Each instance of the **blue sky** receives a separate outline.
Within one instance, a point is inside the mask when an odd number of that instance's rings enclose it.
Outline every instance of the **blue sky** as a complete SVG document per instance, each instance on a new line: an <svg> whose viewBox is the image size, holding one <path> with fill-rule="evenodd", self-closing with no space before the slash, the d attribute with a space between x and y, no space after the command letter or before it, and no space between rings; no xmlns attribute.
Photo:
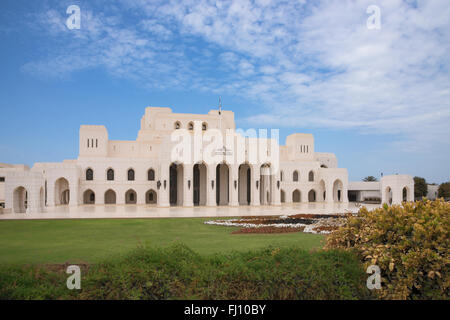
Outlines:
<svg viewBox="0 0 450 320"><path fill-rule="evenodd" d="M0 128L0 162L15 163L53 162L77 157L79 125L84 124L104 124L111 139L132 140L136 138L140 120L146 106L168 106L176 112L205 113L216 107L220 94L224 109L234 110L238 128L279 128L282 145L287 134L298 132L314 133L317 151L336 153L340 167L348 168L350 180L359 180L368 175L401 173L422 176L430 182L450 181L450 20L450 4L447 0L421 1L374 0L282 1L146 1L142 0L96 1L47 1L1 0L0 5L0 106L2 121ZM66 26L68 5L78 5L81 10L81 30L69 30ZM381 30L369 30L366 25L368 5L378 5L381 13Z"/></svg>

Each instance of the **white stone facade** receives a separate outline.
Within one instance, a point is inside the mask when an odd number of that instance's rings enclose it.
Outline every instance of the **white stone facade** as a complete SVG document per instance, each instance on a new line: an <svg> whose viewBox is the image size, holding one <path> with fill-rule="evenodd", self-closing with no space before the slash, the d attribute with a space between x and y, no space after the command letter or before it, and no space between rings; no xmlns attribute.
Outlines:
<svg viewBox="0 0 450 320"><path fill-rule="evenodd" d="M46 207L64 206L133 204L163 207L174 206L255 206L266 205L277 206L283 203L308 202L348 202L349 183L347 169L339 168L334 154L314 152L314 137L310 134L293 134L287 137L285 146L280 146L274 137L254 136L251 132L241 133L235 131L234 113L230 111L211 110L207 115L172 113L171 108L147 107L141 121L141 126L136 141L109 141L106 127L96 125L81 125L79 135L79 157L75 160L66 160L61 163L37 163L30 169L24 166L15 169L0 165L0 176L6 180L0 184L0 202L3 194L6 211L17 213L44 212ZM403 199L401 191L407 189L406 200L411 201L414 187L412 176L385 176L379 183L369 186L382 195L383 202L400 203ZM178 139L181 135L184 143L182 147Z"/></svg>

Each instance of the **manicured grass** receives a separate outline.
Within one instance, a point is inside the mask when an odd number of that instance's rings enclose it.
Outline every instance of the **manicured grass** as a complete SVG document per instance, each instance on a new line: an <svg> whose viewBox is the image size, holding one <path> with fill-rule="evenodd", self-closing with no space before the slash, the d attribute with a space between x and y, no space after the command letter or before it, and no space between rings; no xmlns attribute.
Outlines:
<svg viewBox="0 0 450 320"><path fill-rule="evenodd" d="M166 218L164 219L91 219L69 220L26 220L0 221L0 264L15 264L81 262L94 263L118 254L126 253L140 246L151 247L165 247L176 242L183 243L193 250L201 255L234 251L247 251L271 246L283 248L292 247L309 250L322 247L323 236L302 233L268 234L240 234L234 235L230 233L238 228L206 225L202 222L212 219L200 218Z"/></svg>
<svg viewBox="0 0 450 320"><path fill-rule="evenodd" d="M194 252L183 244L174 244L163 249L147 248L139 248L111 259L82 268L81 290L68 290L66 286L67 274L63 265L44 266L40 265L6 266L0 269L0 299L91 299L99 300L110 299L206 299L210 300L225 299L283 299L370 299L372 294L366 287L367 276L362 265L354 254L340 250L317 250L309 251L293 248L269 248L244 252L220 253L212 255L200 255Z"/></svg>

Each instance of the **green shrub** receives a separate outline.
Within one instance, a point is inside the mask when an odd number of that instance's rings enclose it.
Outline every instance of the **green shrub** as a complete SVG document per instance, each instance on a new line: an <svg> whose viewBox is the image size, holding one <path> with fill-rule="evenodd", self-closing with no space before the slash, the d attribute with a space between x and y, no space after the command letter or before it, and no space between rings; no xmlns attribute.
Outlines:
<svg viewBox="0 0 450 320"><path fill-rule="evenodd" d="M417 176L413 178L414 180L414 195L415 199L419 199L423 197L426 197L428 192L428 185L425 179L420 177L417 177Z"/></svg>
<svg viewBox="0 0 450 320"><path fill-rule="evenodd" d="M449 199L450 197L450 182L445 182L440 185L438 189L438 197L443 197L441 198Z"/></svg>
<svg viewBox="0 0 450 320"><path fill-rule="evenodd" d="M371 297L371 293L366 287L367 276L356 256L343 250L317 251L310 252L295 248L286 249L272 248L244 253L240 252L207 256L198 255L185 246L178 244L165 249L157 248L140 248L125 256L99 264L91 265L86 273L82 273L81 290L69 290L64 287L67 276L61 268L60 273L50 272L42 273L38 279L33 275L39 268L33 266L17 268L12 270L0 268L0 298L5 299L190 299L366 299Z"/></svg>
<svg viewBox="0 0 450 320"><path fill-rule="evenodd" d="M380 297L386 299L448 299L450 282L449 273L449 250L450 204L441 200L431 201L425 200L400 205L388 206L370 211L363 207L357 216L349 216L345 225L327 237L326 248L342 248L355 251L366 268L370 265L377 265L381 268L382 288L378 292Z"/></svg>

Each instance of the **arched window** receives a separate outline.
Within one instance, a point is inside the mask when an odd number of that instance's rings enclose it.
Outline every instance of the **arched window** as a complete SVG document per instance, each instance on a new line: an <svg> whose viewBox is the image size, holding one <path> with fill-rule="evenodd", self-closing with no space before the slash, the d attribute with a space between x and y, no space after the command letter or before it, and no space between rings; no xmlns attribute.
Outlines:
<svg viewBox="0 0 450 320"><path fill-rule="evenodd" d="M93 170L90 168L86 170L86 180L90 181L93 180Z"/></svg>
<svg viewBox="0 0 450 320"><path fill-rule="evenodd" d="M136 193L133 189L129 189L125 194L125 203L128 204L136 204L137 197Z"/></svg>
<svg viewBox="0 0 450 320"><path fill-rule="evenodd" d="M299 190L297 189L293 191L292 198L292 202L301 202L301 194Z"/></svg>
<svg viewBox="0 0 450 320"><path fill-rule="evenodd" d="M309 181L312 182L314 181L314 173L315 172L311 171L309 173Z"/></svg>
<svg viewBox="0 0 450 320"><path fill-rule="evenodd" d="M283 171L280 171L280 179L282 183L283 180Z"/></svg>
<svg viewBox="0 0 450 320"><path fill-rule="evenodd" d="M192 131L194 129L194 125L193 122L189 122L188 126L188 130Z"/></svg>
<svg viewBox="0 0 450 320"><path fill-rule="evenodd" d="M299 178L299 176L298 171L294 171L293 174L293 180L294 182L298 182Z"/></svg>
<svg viewBox="0 0 450 320"><path fill-rule="evenodd" d="M155 179L155 171L153 169L149 169L148 172L148 180L150 181L154 181Z"/></svg>
<svg viewBox="0 0 450 320"><path fill-rule="evenodd" d="M128 181L134 181L135 179L135 173L133 169L129 169L128 172Z"/></svg>
<svg viewBox="0 0 450 320"><path fill-rule="evenodd" d="M157 202L157 195L155 191L151 189L152 190L148 190L146 194L146 204L156 204Z"/></svg>
<svg viewBox="0 0 450 320"><path fill-rule="evenodd" d="M114 170L110 168L110 169L107 170L107 180L109 181L113 181L114 179Z"/></svg>
<svg viewBox="0 0 450 320"><path fill-rule="evenodd" d="M202 130L205 131L207 130L207 126L208 127L206 122L203 122L202 125Z"/></svg>
<svg viewBox="0 0 450 320"><path fill-rule="evenodd" d="M181 123L178 121L177 120L174 124L174 129L176 130L181 128Z"/></svg>

